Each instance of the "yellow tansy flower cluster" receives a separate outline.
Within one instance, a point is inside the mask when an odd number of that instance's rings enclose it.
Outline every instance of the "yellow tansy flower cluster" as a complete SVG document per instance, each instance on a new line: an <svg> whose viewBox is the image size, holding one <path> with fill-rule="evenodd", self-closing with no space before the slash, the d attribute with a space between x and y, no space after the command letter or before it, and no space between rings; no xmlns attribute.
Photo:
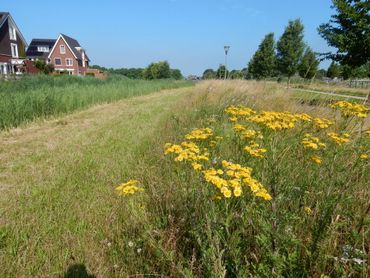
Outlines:
<svg viewBox="0 0 370 278"><path fill-rule="evenodd" d="M314 125L316 128L323 129L327 128L332 125L333 125L333 122L325 118L314 118Z"/></svg>
<svg viewBox="0 0 370 278"><path fill-rule="evenodd" d="M320 157L316 155L315 155L311 157L311 160L317 164L319 165L322 164L322 160L321 157Z"/></svg>
<svg viewBox="0 0 370 278"><path fill-rule="evenodd" d="M350 141L349 136L350 138L350 135L346 133L341 136L340 134L333 132L327 133L328 136L332 139L333 139L336 144L341 145L342 145L349 142Z"/></svg>
<svg viewBox="0 0 370 278"><path fill-rule="evenodd" d="M116 186L116 190L120 196L124 196L136 194L134 193L145 190L143 189L138 187L138 181L136 180L129 180L128 182L124 183L123 183L117 187Z"/></svg>
<svg viewBox="0 0 370 278"><path fill-rule="evenodd" d="M198 128L200 129L195 129L190 132L189 134L185 135L185 139L190 140L205 140L213 136L213 130L210 128Z"/></svg>
<svg viewBox="0 0 370 278"><path fill-rule="evenodd" d="M212 168L202 172L206 181L212 184L219 189L221 194L226 198L230 198L233 194L236 198L237 197L241 196L243 191L242 186L243 184L248 186L255 196L262 198L267 201L272 199L272 198L262 184L256 180L251 176L252 170L251 168L244 167L239 164L235 164L224 160L222 162L223 170L221 169L216 170Z"/></svg>
<svg viewBox="0 0 370 278"><path fill-rule="evenodd" d="M346 102L348 101L339 101L335 103L328 106L332 107L331 108L340 110L343 115L347 117L350 116L355 116L360 118L364 118L368 116L370 111L367 107L361 104Z"/></svg>
<svg viewBox="0 0 370 278"><path fill-rule="evenodd" d="M370 159L370 156L368 154L364 153L365 154L360 154L360 159L367 160L365 159Z"/></svg>
<svg viewBox="0 0 370 278"><path fill-rule="evenodd" d="M209 160L209 154L207 153L201 153L200 149L195 143L191 142L182 142L181 145L167 143L165 146L165 155L172 153L177 154L177 157L173 160L178 161L194 161Z"/></svg>
<svg viewBox="0 0 370 278"><path fill-rule="evenodd" d="M238 118L245 118L250 116L256 113L253 109L243 106L231 106L226 109L225 108L225 112L231 116L230 120L234 122L238 120Z"/></svg>
<svg viewBox="0 0 370 278"><path fill-rule="evenodd" d="M249 129L242 131L241 134L242 137L248 139L254 139L258 138L259 139L263 139L263 136L261 132L259 131L254 130L250 129Z"/></svg>
<svg viewBox="0 0 370 278"><path fill-rule="evenodd" d="M251 155L255 157L262 158L264 157L264 153L268 152L267 151L266 149L262 148L260 148L260 145L253 141L243 149Z"/></svg>
<svg viewBox="0 0 370 278"><path fill-rule="evenodd" d="M304 147L304 148L309 149L318 150L322 149L326 147L326 144L320 141L321 140L317 137L314 137L312 134L306 133L302 141L301 142Z"/></svg>
<svg viewBox="0 0 370 278"><path fill-rule="evenodd" d="M273 130L279 130L290 129L295 127L295 123L299 120L292 114L287 112L266 112L264 111L248 118L247 120L251 122L255 123Z"/></svg>

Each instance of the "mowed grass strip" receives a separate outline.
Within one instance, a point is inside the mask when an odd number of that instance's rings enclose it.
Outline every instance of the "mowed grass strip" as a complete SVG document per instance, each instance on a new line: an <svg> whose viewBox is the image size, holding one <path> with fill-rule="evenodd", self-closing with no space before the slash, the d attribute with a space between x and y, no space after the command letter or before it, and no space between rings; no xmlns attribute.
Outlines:
<svg viewBox="0 0 370 278"><path fill-rule="evenodd" d="M158 127L168 114L171 108L192 90L188 88L129 99L112 104L100 105L85 111L41 124L36 123L24 129L16 129L0 133L0 155L1 163L0 188L0 277L47 277L62 276L71 265L78 264L85 265L89 271L102 278L115 269L110 263L110 259L106 257L110 247L110 238L122 230L120 222L117 218L123 200L114 194L115 185L130 178L135 169L136 162L141 160L140 154L150 151L150 146L144 144L144 150L140 143L154 136Z"/></svg>

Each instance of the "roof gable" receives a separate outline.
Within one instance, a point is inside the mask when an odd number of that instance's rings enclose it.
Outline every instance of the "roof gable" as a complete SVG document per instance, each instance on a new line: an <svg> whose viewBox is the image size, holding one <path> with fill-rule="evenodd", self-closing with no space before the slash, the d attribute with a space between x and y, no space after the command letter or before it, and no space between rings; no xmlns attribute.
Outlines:
<svg viewBox="0 0 370 278"><path fill-rule="evenodd" d="M82 60L82 56L81 52L79 52L77 48L82 48L78 42L78 41L66 35L62 34L60 34L54 45L54 46L50 52L48 58L50 58L56 47L59 41L62 39L70 50L75 58L81 60Z"/></svg>
<svg viewBox="0 0 370 278"><path fill-rule="evenodd" d="M79 59L76 55L72 48L71 47L65 39L62 34L60 34L48 56L49 59L55 50L56 46L57 46L59 41L61 40L65 41L64 42L72 53L75 58L78 59Z"/></svg>
<svg viewBox="0 0 370 278"><path fill-rule="evenodd" d="M7 19L9 15L9 13L7 12L0 12L0 29L3 24L4 24Z"/></svg>
<svg viewBox="0 0 370 278"><path fill-rule="evenodd" d="M23 36L20 30L14 20L10 14L11 13L5 12L0 12L0 29L2 26L6 21L6 20L10 21L10 22L15 28L20 38L23 42L26 47L28 46L27 42Z"/></svg>

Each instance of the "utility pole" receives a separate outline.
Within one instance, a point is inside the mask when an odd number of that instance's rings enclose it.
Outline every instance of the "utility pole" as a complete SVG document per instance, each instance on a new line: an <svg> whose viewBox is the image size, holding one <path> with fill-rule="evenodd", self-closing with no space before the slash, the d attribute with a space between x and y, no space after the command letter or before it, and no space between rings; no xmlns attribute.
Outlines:
<svg viewBox="0 0 370 278"><path fill-rule="evenodd" d="M226 81L227 77L227 57L230 47L231 46L224 46L225 56L225 74L224 78Z"/></svg>

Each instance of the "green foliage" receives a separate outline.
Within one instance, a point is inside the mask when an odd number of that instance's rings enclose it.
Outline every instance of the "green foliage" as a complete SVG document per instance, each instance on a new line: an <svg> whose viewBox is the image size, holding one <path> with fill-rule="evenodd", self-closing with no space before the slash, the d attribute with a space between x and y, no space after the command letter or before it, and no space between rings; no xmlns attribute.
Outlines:
<svg viewBox="0 0 370 278"><path fill-rule="evenodd" d="M242 71L238 70L232 70L229 75L229 78L232 79L244 79L244 75Z"/></svg>
<svg viewBox="0 0 370 278"><path fill-rule="evenodd" d="M317 71L316 76L317 79L321 79L327 76L327 70L323 69L321 69Z"/></svg>
<svg viewBox="0 0 370 278"><path fill-rule="evenodd" d="M53 72L54 70L54 65L52 64L46 64L44 60L37 60L33 62L36 68L41 72L45 74L49 74Z"/></svg>
<svg viewBox="0 0 370 278"><path fill-rule="evenodd" d="M281 73L285 75L290 79L297 71L304 50L303 33L304 27L299 19L293 21L289 21L288 25L285 30L283 34L277 43L277 58L278 68Z"/></svg>
<svg viewBox="0 0 370 278"><path fill-rule="evenodd" d="M274 34L269 32L265 37L254 55L249 63L248 68L248 74L250 78L261 79L274 76L276 72L276 60L275 49Z"/></svg>
<svg viewBox="0 0 370 278"><path fill-rule="evenodd" d="M220 64L219 68L217 69L216 76L217 79L225 79L225 77L227 78L229 74L229 72L228 70L225 74L226 69L225 65Z"/></svg>
<svg viewBox="0 0 370 278"><path fill-rule="evenodd" d="M143 79L143 73L144 69L140 68L122 68L118 69L114 69L108 70L109 73L123 75L131 79Z"/></svg>
<svg viewBox="0 0 370 278"><path fill-rule="evenodd" d="M160 79L171 78L177 80L183 79L183 75L179 69L169 69L169 66L167 62L161 62L157 63L153 63L149 65L146 69L142 68L120 68L116 69L110 68L110 69L96 65L90 67L113 74L123 75L131 79Z"/></svg>
<svg viewBox="0 0 370 278"><path fill-rule="evenodd" d="M336 63L333 61L330 65L327 71L327 77L332 78L339 78L341 75L341 66Z"/></svg>
<svg viewBox="0 0 370 278"><path fill-rule="evenodd" d="M183 76L180 70L178 69L171 69L171 78L177 80L182 80L183 78Z"/></svg>
<svg viewBox="0 0 370 278"><path fill-rule="evenodd" d="M370 76L370 62L367 63L359 67L355 67L355 68L348 65L340 65L333 61L329 67L327 72L327 76L330 78L342 78L345 80L355 78L353 79L360 78L369 78Z"/></svg>
<svg viewBox="0 0 370 278"><path fill-rule="evenodd" d="M370 6L368 0L332 0L334 9L336 10L336 14L331 16L332 20L328 23L320 25L318 29L319 34L326 40L330 46L337 48L337 52L328 54L325 56L343 65L347 65L353 68L361 66L368 62L370 59Z"/></svg>
<svg viewBox="0 0 370 278"><path fill-rule="evenodd" d="M150 80L157 79L166 79L171 78L171 72L170 67L167 61L161 61L163 62L152 63L145 69L143 75L145 80L146 79Z"/></svg>
<svg viewBox="0 0 370 278"><path fill-rule="evenodd" d="M314 53L310 47L307 47L303 56L301 60L301 62L298 68L299 74L302 78L308 79L312 79L316 75L318 68L319 64L319 60L316 58L316 54Z"/></svg>
<svg viewBox="0 0 370 278"><path fill-rule="evenodd" d="M206 80L211 79L216 79L217 77L217 73L212 69L207 69L203 72L202 79Z"/></svg>
<svg viewBox="0 0 370 278"><path fill-rule="evenodd" d="M58 76L60 77L38 75L34 76L26 77L20 80L5 82L0 82L0 129L15 127L25 122L31 121L37 118L43 118L69 112L88 107L95 104L115 101L135 95L139 95L164 89L175 88L186 86L192 83L177 81L159 81L132 80L118 76L112 76L107 80L100 80L90 77Z"/></svg>

